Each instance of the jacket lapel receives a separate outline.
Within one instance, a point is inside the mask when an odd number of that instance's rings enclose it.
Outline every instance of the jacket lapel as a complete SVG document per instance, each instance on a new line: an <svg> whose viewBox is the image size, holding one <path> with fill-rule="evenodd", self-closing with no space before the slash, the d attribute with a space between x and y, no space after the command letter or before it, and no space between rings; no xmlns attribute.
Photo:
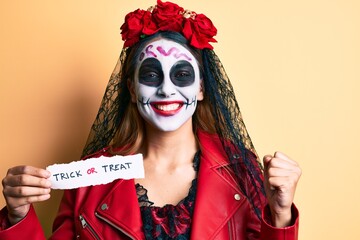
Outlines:
<svg viewBox="0 0 360 240"><path fill-rule="evenodd" d="M198 175L198 182L192 226L191 239L213 239L229 220L245 200L245 198L240 191L232 181L231 177L225 177L225 176L230 176L230 174L223 175L222 172L227 170L228 161L220 143L219 139L215 138L211 136L200 132L198 135L200 141L202 156L200 162L200 167Z"/></svg>

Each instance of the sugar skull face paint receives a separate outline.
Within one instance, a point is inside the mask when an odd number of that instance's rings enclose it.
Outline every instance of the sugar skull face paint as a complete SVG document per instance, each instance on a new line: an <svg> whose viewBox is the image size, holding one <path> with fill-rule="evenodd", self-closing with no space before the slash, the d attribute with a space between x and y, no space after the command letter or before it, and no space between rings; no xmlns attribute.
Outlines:
<svg viewBox="0 0 360 240"><path fill-rule="evenodd" d="M173 131L177 129L190 119L195 111L198 101L203 99L200 83L200 76L199 67L195 58L186 48L179 44L169 40L161 39L150 43L143 49L138 60L138 64L135 70L135 96L137 103L138 109L142 117L149 123L163 131Z"/></svg>

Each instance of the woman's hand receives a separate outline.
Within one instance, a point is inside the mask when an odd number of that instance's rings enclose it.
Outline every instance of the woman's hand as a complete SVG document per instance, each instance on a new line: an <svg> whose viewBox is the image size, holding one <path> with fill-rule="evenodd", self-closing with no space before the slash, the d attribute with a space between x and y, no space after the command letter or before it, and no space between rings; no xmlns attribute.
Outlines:
<svg viewBox="0 0 360 240"><path fill-rule="evenodd" d="M301 175L301 170L298 164L294 161L284 154L280 152L276 152L274 156L268 155L264 156L263 160L264 164L264 182L265 190L268 201L270 207L272 218L273 223L275 227L285 227L290 225L292 217L291 212L291 206L293 202L294 197L297 184L299 179Z"/></svg>
<svg viewBox="0 0 360 240"><path fill-rule="evenodd" d="M13 225L23 219L27 214L30 208L30 203L38 202L46 200L50 198L50 191L51 183L48 179L50 176L50 172L46 170L40 168L36 168L31 166L16 166L8 170L6 177L2 180L3 190L3 194L5 198L7 206L8 212L8 218L11 224Z"/></svg>

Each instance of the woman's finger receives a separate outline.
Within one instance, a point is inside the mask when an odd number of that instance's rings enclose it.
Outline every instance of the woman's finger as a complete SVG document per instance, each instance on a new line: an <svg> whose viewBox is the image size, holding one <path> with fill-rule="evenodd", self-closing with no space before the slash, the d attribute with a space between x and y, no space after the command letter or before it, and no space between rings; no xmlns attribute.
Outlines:
<svg viewBox="0 0 360 240"><path fill-rule="evenodd" d="M8 197L14 197L18 198L25 197L37 196L49 194L51 190L50 188L42 188L34 187L21 186L17 187L7 187L3 189L3 193Z"/></svg>
<svg viewBox="0 0 360 240"><path fill-rule="evenodd" d="M44 201L49 199L51 195L49 194L45 194L43 195L31 196L18 198L14 197L8 197L6 200L8 209L12 209L13 210L9 212L13 212L17 210L14 209L16 209L23 206L28 205L33 203L38 202ZM25 216L22 216L27 214L25 213L18 217L23 217Z"/></svg>
<svg viewBox="0 0 360 240"><path fill-rule="evenodd" d="M51 182L47 179L45 178L32 175L24 174L20 174L22 175L9 175L3 179L3 185L4 189L6 186L14 187L19 186L30 186L34 187L47 188L51 187Z"/></svg>
<svg viewBox="0 0 360 240"><path fill-rule="evenodd" d="M48 178L51 176L50 172L44 169L39 168L31 166L26 166L22 165L24 166L17 166L9 169L7 175L21 175L23 174L30 175L43 178Z"/></svg>

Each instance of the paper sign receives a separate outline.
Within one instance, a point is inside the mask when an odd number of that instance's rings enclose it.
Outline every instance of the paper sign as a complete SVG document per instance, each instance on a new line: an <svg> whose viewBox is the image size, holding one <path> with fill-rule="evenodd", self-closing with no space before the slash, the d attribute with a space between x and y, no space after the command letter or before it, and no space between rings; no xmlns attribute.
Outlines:
<svg viewBox="0 0 360 240"><path fill-rule="evenodd" d="M91 158L86 160L76 161L66 164L56 164L48 166L46 169L52 173L50 179L53 189L71 189L75 188L108 183L120 178L125 179L140 178L144 178L143 158L141 154L136 155L105 157L104 156L97 158Z"/></svg>

